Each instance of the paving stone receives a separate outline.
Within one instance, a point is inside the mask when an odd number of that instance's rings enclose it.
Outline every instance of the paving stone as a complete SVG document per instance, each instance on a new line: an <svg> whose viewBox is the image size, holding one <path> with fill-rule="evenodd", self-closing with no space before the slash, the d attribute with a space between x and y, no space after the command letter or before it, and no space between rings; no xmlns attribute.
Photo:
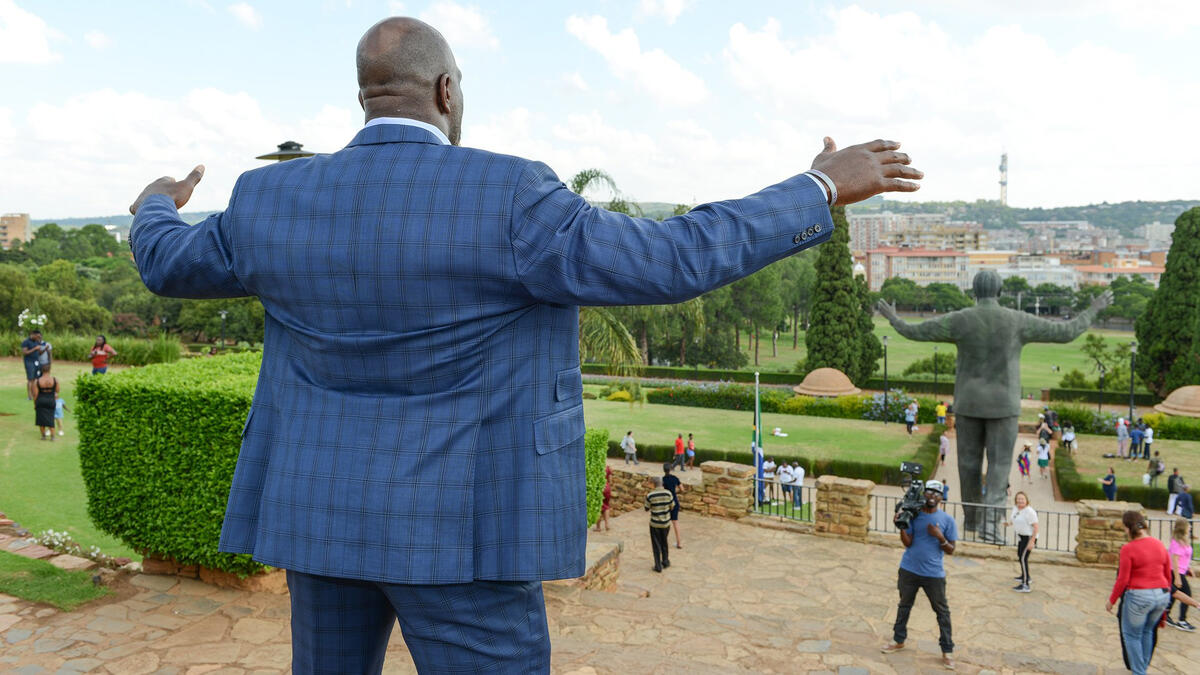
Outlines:
<svg viewBox="0 0 1200 675"><path fill-rule="evenodd" d="M26 629L21 629L11 628L4 635L6 641L10 644L14 644L22 641L28 638L33 634L32 630Z"/></svg>
<svg viewBox="0 0 1200 675"><path fill-rule="evenodd" d="M188 579L184 578L179 580L178 585L171 589L172 593L189 596L209 596L220 590L209 584L193 579Z"/></svg>
<svg viewBox="0 0 1200 675"><path fill-rule="evenodd" d="M46 672L46 669L38 665L27 665L10 671L16 675L36 675L40 673Z"/></svg>
<svg viewBox="0 0 1200 675"><path fill-rule="evenodd" d="M806 640L799 643L796 648L800 653L825 653L829 651L831 644L830 640Z"/></svg>
<svg viewBox="0 0 1200 675"><path fill-rule="evenodd" d="M106 664L104 668L115 675L147 675L155 671L159 667L160 659L154 652L140 652Z"/></svg>
<svg viewBox="0 0 1200 675"><path fill-rule="evenodd" d="M61 569L69 571L86 570L97 567L97 563L89 559L65 554L61 554L48 558L47 562Z"/></svg>
<svg viewBox="0 0 1200 675"><path fill-rule="evenodd" d="M0 633L2 633L18 623L23 619L21 617L14 614L0 614Z"/></svg>
<svg viewBox="0 0 1200 675"><path fill-rule="evenodd" d="M291 661L291 646L286 644L278 645L259 646L251 650L239 660L240 665L250 668L270 668L285 669Z"/></svg>
<svg viewBox="0 0 1200 675"><path fill-rule="evenodd" d="M27 540L11 538L4 542L4 547L11 552L15 552L23 548L25 548L33 544Z"/></svg>
<svg viewBox="0 0 1200 675"><path fill-rule="evenodd" d="M193 598L181 598L177 604L173 611L177 614L191 616L201 616L210 614L221 607L220 603L204 597L195 597Z"/></svg>
<svg viewBox="0 0 1200 675"><path fill-rule="evenodd" d="M38 618L44 618L52 616L57 613L57 610L49 608L38 609L33 615Z"/></svg>
<svg viewBox="0 0 1200 675"><path fill-rule="evenodd" d="M68 637L72 640L80 641L95 644L99 644L105 641L107 638L103 635L94 631L86 630L82 630L71 633Z"/></svg>
<svg viewBox="0 0 1200 675"><path fill-rule="evenodd" d="M154 613L142 615L141 622L143 624L169 630L174 630L182 627L190 623L183 619L177 617Z"/></svg>
<svg viewBox="0 0 1200 675"><path fill-rule="evenodd" d="M132 622L116 619L105 616L98 616L87 624L87 628L94 631L110 634L120 634L127 633L136 626Z"/></svg>
<svg viewBox="0 0 1200 675"><path fill-rule="evenodd" d="M139 574L133 576L130 580L131 584L138 587L161 592L169 590L178 584L178 578L172 576Z"/></svg>
<svg viewBox="0 0 1200 675"><path fill-rule="evenodd" d="M263 644L278 636L284 627L278 622L252 618L246 618L240 620L235 624L231 633L231 639L254 644Z"/></svg>
<svg viewBox="0 0 1200 675"><path fill-rule="evenodd" d="M80 658L66 661L61 667L62 669L81 673L88 672L102 665L104 661L96 658Z"/></svg>
<svg viewBox="0 0 1200 675"><path fill-rule="evenodd" d="M8 602L0 602L0 615L15 613L24 608L16 602L10 601Z"/></svg>
<svg viewBox="0 0 1200 675"><path fill-rule="evenodd" d="M241 645L228 642L200 644L169 648L163 660L168 663L192 664L201 663L227 665L236 661L241 651Z"/></svg>
<svg viewBox="0 0 1200 675"><path fill-rule="evenodd" d="M57 654L60 658L67 659L72 659L82 657L88 657L96 655L97 649L95 645L87 644L78 644L68 649L63 650Z"/></svg>
<svg viewBox="0 0 1200 675"><path fill-rule="evenodd" d="M137 641L133 642L127 642L110 647L96 654L97 657L109 661L116 659L122 659L127 656L144 651L147 644L146 642Z"/></svg>
<svg viewBox="0 0 1200 675"><path fill-rule="evenodd" d="M111 604L95 609L94 614L101 616L122 620L127 620L129 612L128 608L121 604Z"/></svg>
<svg viewBox="0 0 1200 675"><path fill-rule="evenodd" d="M12 552L23 557L34 559L45 559L50 557L56 555L55 551L46 547L36 544L28 544L12 551Z"/></svg>
<svg viewBox="0 0 1200 675"><path fill-rule="evenodd" d="M46 638L42 638L35 641L33 650L37 653L50 653L59 651L74 644L75 641L68 639Z"/></svg>
<svg viewBox="0 0 1200 675"><path fill-rule="evenodd" d="M870 675L870 670L866 668L854 666L839 666L837 673L839 675Z"/></svg>

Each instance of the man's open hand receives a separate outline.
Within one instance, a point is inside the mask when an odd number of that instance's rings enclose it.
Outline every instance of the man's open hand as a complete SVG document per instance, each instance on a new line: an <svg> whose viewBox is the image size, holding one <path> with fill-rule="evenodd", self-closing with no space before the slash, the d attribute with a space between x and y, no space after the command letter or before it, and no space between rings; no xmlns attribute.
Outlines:
<svg viewBox="0 0 1200 675"><path fill-rule="evenodd" d="M156 194L162 194L172 198L177 209L183 207L189 200L195 187L204 175L204 165L197 165L182 181L176 181L173 177L165 176L154 181L145 188L129 208L130 213L135 215L147 197Z"/></svg>
<svg viewBox="0 0 1200 675"><path fill-rule="evenodd" d="M876 307L877 311L890 322L894 322L900 320L893 305L882 299L877 302Z"/></svg>
<svg viewBox="0 0 1200 675"><path fill-rule="evenodd" d="M837 204L852 204L884 192L914 192L921 186L913 181L923 178L923 172L909 166L910 160L909 155L897 151L900 146L900 142L877 140L839 150L831 137L824 137L824 151L815 157L811 167L824 173L832 180L837 189Z"/></svg>
<svg viewBox="0 0 1200 675"><path fill-rule="evenodd" d="M1104 292L1095 298L1091 304L1091 309L1098 313L1112 304L1113 298L1113 292L1110 290L1105 290Z"/></svg>

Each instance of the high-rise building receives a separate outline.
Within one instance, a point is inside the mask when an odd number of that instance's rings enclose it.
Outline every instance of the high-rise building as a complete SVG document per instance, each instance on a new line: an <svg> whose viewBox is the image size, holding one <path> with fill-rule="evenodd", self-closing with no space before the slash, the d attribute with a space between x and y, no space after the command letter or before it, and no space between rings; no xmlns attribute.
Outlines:
<svg viewBox="0 0 1200 675"><path fill-rule="evenodd" d="M910 279L920 286L925 286L931 283L948 283L965 290L971 284L968 275L968 254L962 251L948 250L935 250L893 247L883 247L866 251L866 270L868 286L871 291L879 291L884 281L894 277Z"/></svg>
<svg viewBox="0 0 1200 675"><path fill-rule="evenodd" d="M10 249L14 241L28 242L32 237L32 232L30 216L26 213L11 213L0 215L0 244L5 250Z"/></svg>

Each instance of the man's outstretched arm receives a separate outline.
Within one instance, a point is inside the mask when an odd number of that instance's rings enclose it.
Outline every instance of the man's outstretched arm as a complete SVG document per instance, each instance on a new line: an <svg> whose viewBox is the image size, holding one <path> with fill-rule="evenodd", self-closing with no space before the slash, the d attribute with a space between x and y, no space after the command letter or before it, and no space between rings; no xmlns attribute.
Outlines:
<svg viewBox="0 0 1200 675"><path fill-rule="evenodd" d="M1024 313L1024 324L1022 328L1022 339L1024 343L1035 342L1047 342L1064 343L1072 341L1087 330L1095 318L1097 314L1111 304L1113 295L1111 290L1106 290L1092 302L1090 306L1069 322L1052 321Z"/></svg>
<svg viewBox="0 0 1200 675"><path fill-rule="evenodd" d="M876 306L877 311L886 318L895 330L906 338L917 341L953 342L949 314L917 324L911 324L898 317L894 307L881 299Z"/></svg>

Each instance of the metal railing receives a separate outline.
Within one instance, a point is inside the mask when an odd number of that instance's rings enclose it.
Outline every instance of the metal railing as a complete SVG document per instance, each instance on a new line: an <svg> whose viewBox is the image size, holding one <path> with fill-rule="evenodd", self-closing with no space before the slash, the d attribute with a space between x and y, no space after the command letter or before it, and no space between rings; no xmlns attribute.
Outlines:
<svg viewBox="0 0 1200 675"><path fill-rule="evenodd" d="M1035 549L1073 553L1079 521L1078 514L1038 510L1039 534ZM953 517L958 527L959 541L993 544L999 546L1015 546L1017 537L1012 527L1000 527L1003 543L984 540L978 530L965 530L965 509L974 508L979 509L981 516L989 512L999 512L997 516L1000 523L1004 522L1011 513L1011 507L1000 507L981 504L957 502L942 502L942 508ZM896 506L902 498L893 496L871 495L870 500L871 515L870 530L887 533L898 533L893 521Z"/></svg>
<svg viewBox="0 0 1200 675"><path fill-rule="evenodd" d="M755 513L776 516L803 522L813 522L814 499L816 494L815 488L806 486L785 486L770 479L761 479L753 478L755 493ZM798 490L800 497L800 506L796 505L795 495Z"/></svg>
<svg viewBox="0 0 1200 675"><path fill-rule="evenodd" d="M1149 535L1160 540L1165 544L1169 544L1172 537L1172 533L1174 525L1178 517L1172 518L1148 518L1149 531ZM1192 560L1200 560L1200 547L1193 543L1192 552ZM1200 520L1194 519L1189 521L1191 531L1194 535Z"/></svg>

